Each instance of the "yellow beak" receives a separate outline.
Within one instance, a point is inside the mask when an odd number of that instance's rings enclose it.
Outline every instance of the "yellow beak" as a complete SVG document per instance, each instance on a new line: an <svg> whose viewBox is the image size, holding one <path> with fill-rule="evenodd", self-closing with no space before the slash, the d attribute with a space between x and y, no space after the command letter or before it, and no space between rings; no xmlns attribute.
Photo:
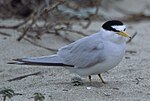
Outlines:
<svg viewBox="0 0 150 101"><path fill-rule="evenodd" d="M126 32L120 31L121 32L117 32L117 34L125 37L130 38L130 37Z"/></svg>

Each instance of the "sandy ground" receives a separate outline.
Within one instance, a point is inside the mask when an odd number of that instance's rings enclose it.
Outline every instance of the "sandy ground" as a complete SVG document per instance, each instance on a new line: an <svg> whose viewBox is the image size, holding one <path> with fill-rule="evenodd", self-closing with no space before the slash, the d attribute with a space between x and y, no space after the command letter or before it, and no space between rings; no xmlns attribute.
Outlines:
<svg viewBox="0 0 150 101"><path fill-rule="evenodd" d="M90 89L88 89L90 84L87 78L83 78L83 85L75 86L71 82L71 78L79 76L72 74L70 74L69 71L62 67L56 68L57 67L28 66L12 65L6 63L12 60L11 59L20 57L37 56L49 55L55 53L49 51L42 48L37 47L24 40L17 43L16 38L21 34L16 31L12 30L0 30L8 33L12 35L11 37L8 37L0 35L0 53L1 51L0 58L0 91L5 88L10 88L16 93L23 94L21 95L16 95L11 98L12 101L33 101L34 93L41 93L45 96L45 101L149 101L150 97L150 49L150 21L142 21L137 23L125 23L128 27L127 31L131 36L134 32L138 33L134 39L127 46L127 51L134 51L134 53L127 52L123 60L118 66L111 70L106 73L102 74L107 84L102 84L100 80L99 80L97 76L92 76L92 85ZM40 44L57 49L66 44L69 43L57 36L53 35L44 35ZM103 22L95 22L84 32L93 33L98 31L100 27ZM42 73L37 75L27 77L20 80L8 81L8 80L24 75L30 74L40 72ZM12 20L6 21L0 21L2 23L13 24L16 22ZM3 98L1 94L0 99L2 101ZM75 27L78 28L78 26Z"/></svg>

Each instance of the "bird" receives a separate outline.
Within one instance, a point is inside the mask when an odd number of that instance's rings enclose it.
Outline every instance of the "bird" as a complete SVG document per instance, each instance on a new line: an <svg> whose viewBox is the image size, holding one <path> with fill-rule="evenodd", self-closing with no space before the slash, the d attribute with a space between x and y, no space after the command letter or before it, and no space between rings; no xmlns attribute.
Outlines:
<svg viewBox="0 0 150 101"><path fill-rule="evenodd" d="M89 78L89 79L91 83L91 75L97 75L101 79L102 83L106 83L103 79L101 75L103 73L117 66L121 61L122 60L125 53L126 47L126 42L128 38L132 38L126 33L126 26L121 21L117 20L110 20L103 23L103 24L98 32L82 38L74 42L62 47L58 50L56 54L46 56L34 57L21 58L13 59L13 64L28 65L32 65L61 66L66 67L71 73L75 73L79 75L80 76L85 76Z"/></svg>

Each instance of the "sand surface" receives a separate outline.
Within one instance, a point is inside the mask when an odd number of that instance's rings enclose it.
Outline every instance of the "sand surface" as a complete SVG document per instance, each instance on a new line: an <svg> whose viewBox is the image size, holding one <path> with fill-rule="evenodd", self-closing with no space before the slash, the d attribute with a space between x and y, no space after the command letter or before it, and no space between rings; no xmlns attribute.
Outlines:
<svg viewBox="0 0 150 101"><path fill-rule="evenodd" d="M54 52L49 51L42 48L37 47L24 40L17 42L16 39L21 33L13 30L0 30L8 33L12 35L11 37L8 37L0 35L0 53L1 51L0 58L0 91L5 88L10 88L16 93L22 94L20 95L16 95L10 99L13 101L33 101L34 93L41 93L45 96L45 101L149 101L150 99L150 40L150 21L143 21L135 23L125 23L128 27L127 32L131 35L137 32L136 36L131 43L127 44L127 51L133 51L133 53L127 52L124 58L118 66L105 73L101 74L107 83L108 84L102 84L100 80L99 80L97 76L92 76L92 85L89 89L90 82L89 84L88 78L83 78L83 85L76 86L70 81L74 77L78 77L78 75L70 74L69 71L62 67L56 68L58 67L38 66L29 66L11 65L6 63L11 61L11 59L20 57L37 56L41 56L53 54ZM57 49L69 43L61 38L55 35L44 35L39 43L40 44L56 49ZM93 22L88 30L84 30L88 34L93 33L98 31L103 22ZM35 73L38 72L42 72L37 75L29 76L20 80L8 81L9 80L21 76L29 74ZM5 21L1 21L0 20L1 24L7 23L5 24L14 24L18 21L10 20ZM0 95L0 101L4 98ZM125 1L123 5L127 3ZM77 28L78 30L78 26L74 26Z"/></svg>

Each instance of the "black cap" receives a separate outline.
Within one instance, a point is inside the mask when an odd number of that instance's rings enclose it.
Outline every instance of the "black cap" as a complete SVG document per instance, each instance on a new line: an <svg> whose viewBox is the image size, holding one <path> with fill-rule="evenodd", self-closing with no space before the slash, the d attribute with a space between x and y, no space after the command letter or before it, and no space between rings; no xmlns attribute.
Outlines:
<svg viewBox="0 0 150 101"><path fill-rule="evenodd" d="M116 25L117 26L124 25L121 21L115 20L111 20L106 22L102 25L102 29L103 28L106 30L117 32L119 32L119 31L113 28L114 27L111 27Z"/></svg>

